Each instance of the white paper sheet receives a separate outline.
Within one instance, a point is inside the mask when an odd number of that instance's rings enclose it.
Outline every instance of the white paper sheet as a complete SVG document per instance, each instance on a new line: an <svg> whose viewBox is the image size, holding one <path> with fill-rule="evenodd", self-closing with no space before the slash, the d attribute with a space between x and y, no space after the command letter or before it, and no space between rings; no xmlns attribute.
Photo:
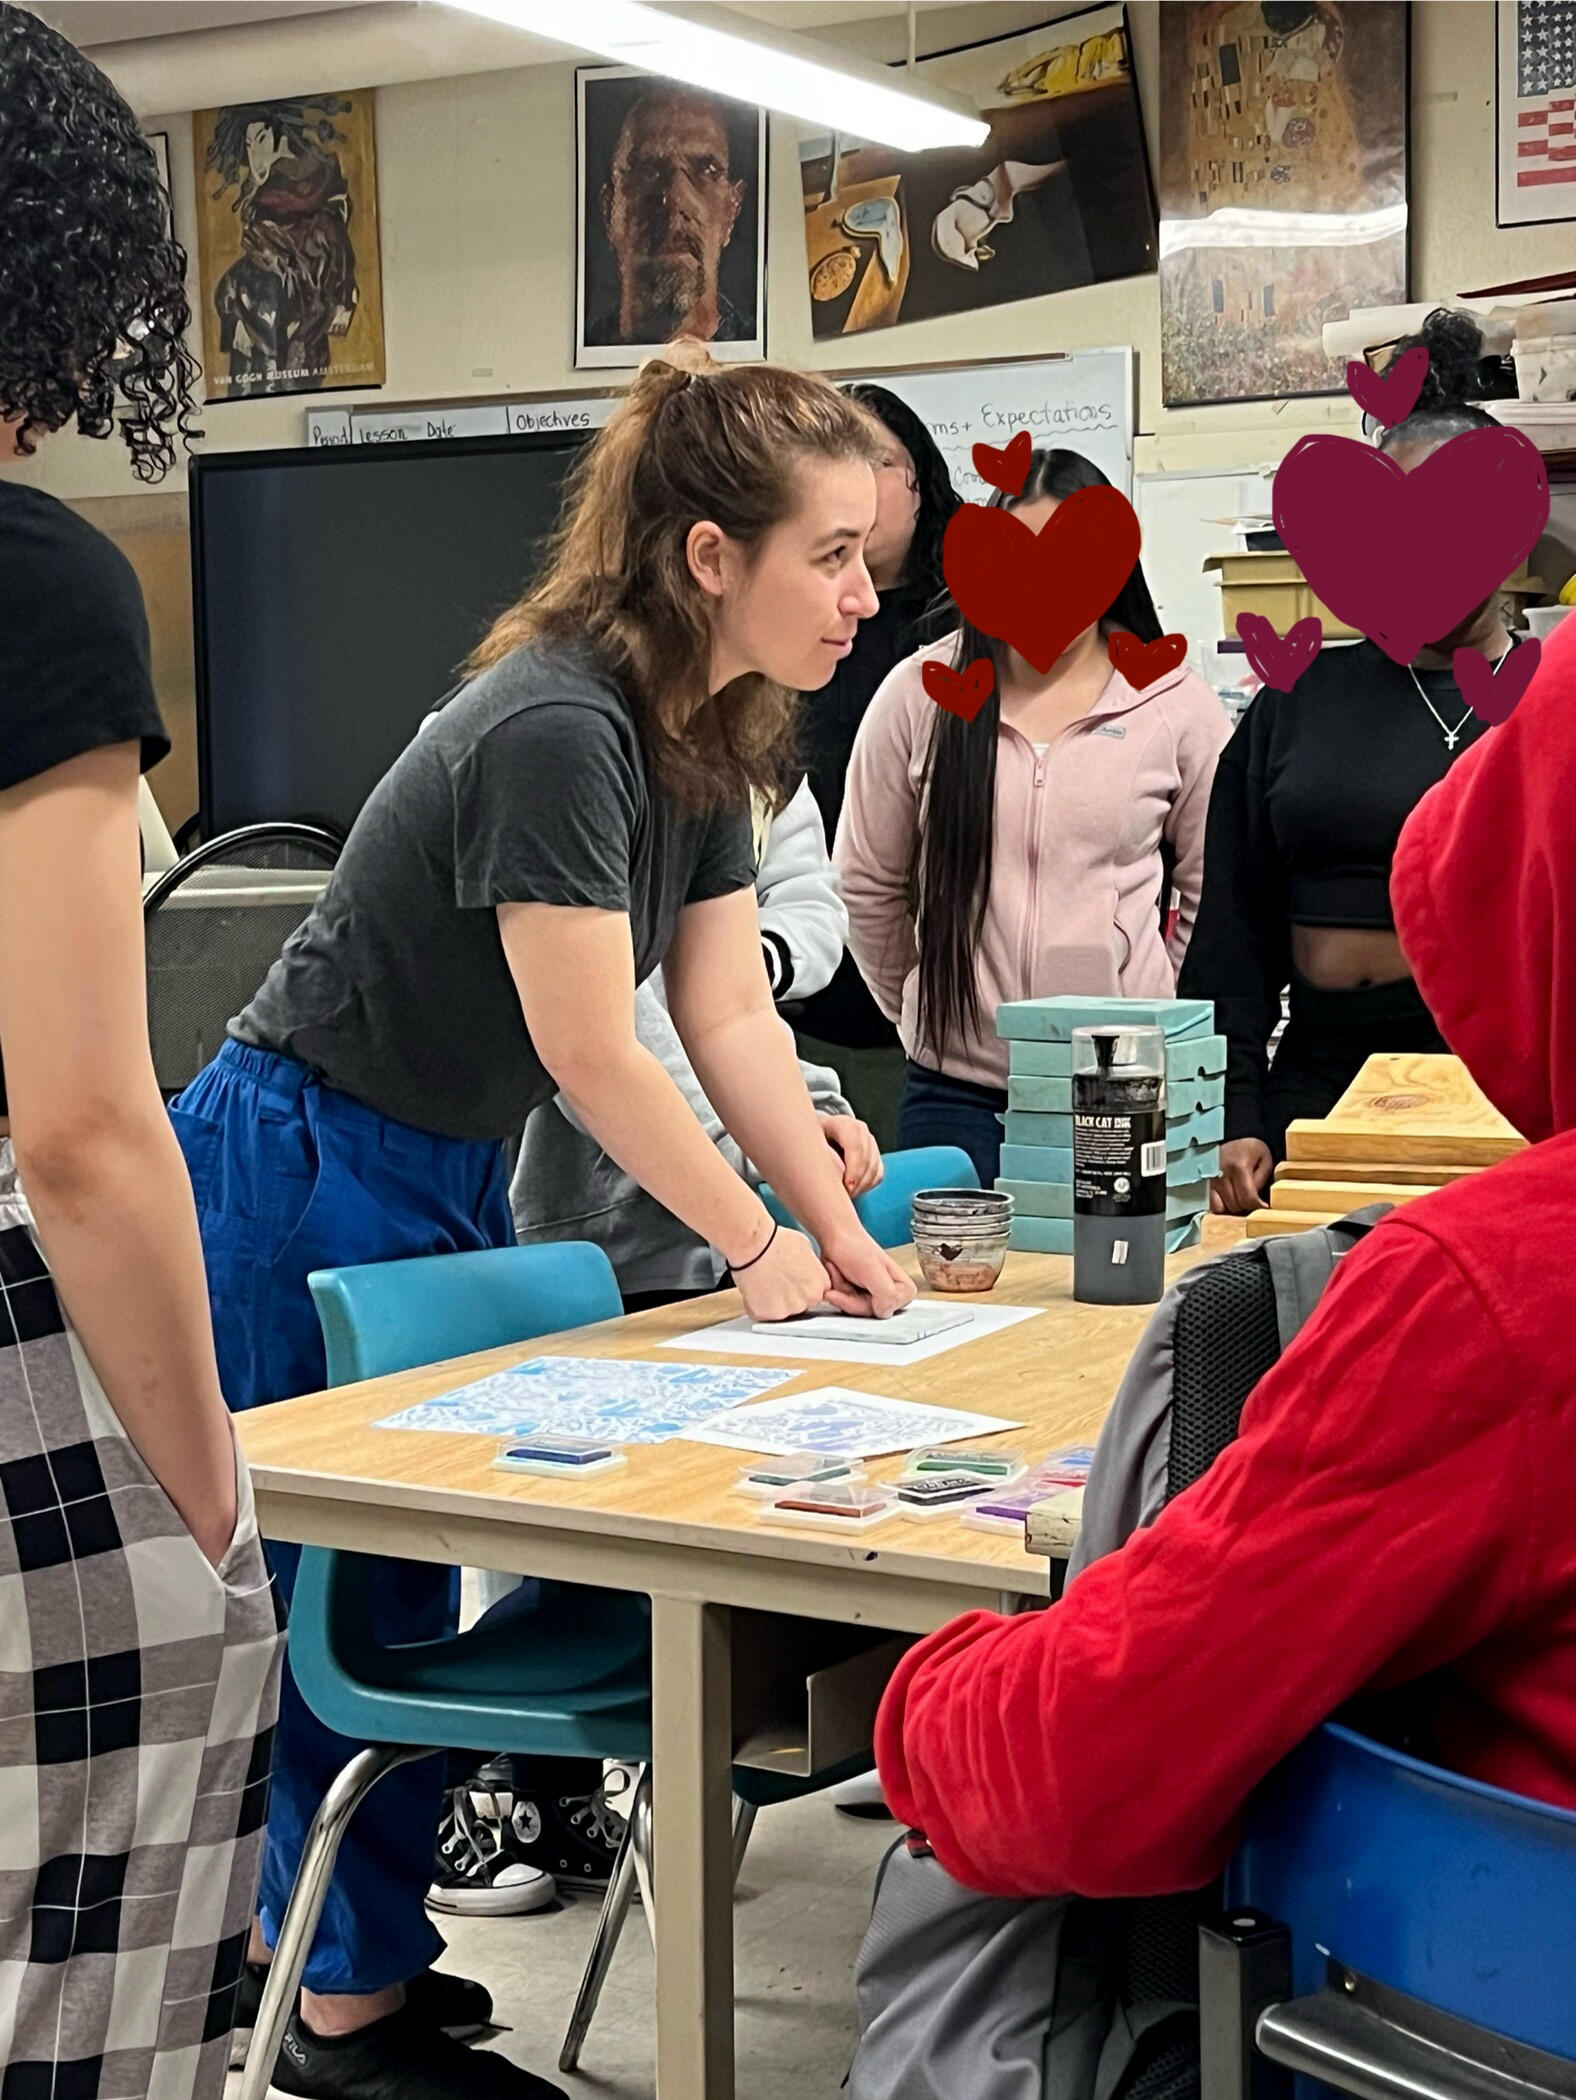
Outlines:
<svg viewBox="0 0 1576 2100"><path fill-rule="evenodd" d="M830 1385L746 1406L679 1432L683 1439L747 1451L783 1456L807 1452L850 1458L871 1458L1023 1427L1021 1422L978 1413L919 1404Z"/></svg>
<svg viewBox="0 0 1576 2100"><path fill-rule="evenodd" d="M803 1337L765 1336L753 1333L748 1315L675 1337L660 1346L677 1350L756 1356L777 1361L856 1364L885 1368L905 1368L992 1336L1039 1313L1041 1308L976 1303L967 1308L973 1316L970 1322L915 1344L892 1346L879 1341L881 1322L869 1321L870 1342L825 1342ZM947 1306L945 1298L914 1301Z"/></svg>
<svg viewBox="0 0 1576 2100"><path fill-rule="evenodd" d="M701 1365L542 1356L403 1410L372 1425L377 1428L438 1431L504 1437L545 1430L597 1439L614 1445L658 1443L784 1383L798 1374Z"/></svg>

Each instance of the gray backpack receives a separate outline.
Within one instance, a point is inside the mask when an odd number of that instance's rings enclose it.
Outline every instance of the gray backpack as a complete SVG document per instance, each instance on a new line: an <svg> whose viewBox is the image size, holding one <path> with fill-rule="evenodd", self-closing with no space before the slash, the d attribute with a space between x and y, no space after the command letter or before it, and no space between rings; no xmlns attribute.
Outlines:
<svg viewBox="0 0 1576 2100"><path fill-rule="evenodd" d="M862 2035L846 2087L852 2100L1197 2100L1199 2088L1196 1987L1198 1921L1219 1901L1215 1890L1128 1903L1059 1896L1026 1901L985 1897L956 1884L916 1838L907 1835L886 1854L878 1879L872 1919L855 1973ZM1337 1262L1388 1210L1381 1204L1308 1232L1246 1243L1196 1265L1164 1295L1136 1347L1098 1444L1067 1581L1156 1518L1166 1502L1199 1479L1236 1434L1242 1405L1315 1308Z"/></svg>

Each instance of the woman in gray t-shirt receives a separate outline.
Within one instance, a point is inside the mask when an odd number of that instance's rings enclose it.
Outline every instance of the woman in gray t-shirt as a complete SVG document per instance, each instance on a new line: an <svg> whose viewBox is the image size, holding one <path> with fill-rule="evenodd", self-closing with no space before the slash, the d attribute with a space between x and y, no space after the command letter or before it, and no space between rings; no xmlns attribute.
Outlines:
<svg viewBox="0 0 1576 2100"><path fill-rule="evenodd" d="M582 459L547 574L478 649L467 686L400 758L362 810L329 886L212 1063L172 1109L198 1196L226 1398L237 1409L322 1387L326 1360L305 1278L314 1269L513 1243L505 1147L534 1107L560 1093L607 1152L730 1264L750 1314L782 1319L825 1299L845 1310L887 1315L909 1300L913 1285L861 1228L770 996L756 916L749 793L779 793L789 759L794 694L827 681L876 599L862 560L884 436L828 383L768 366L697 369L654 360ZM309 1964L281 2080L291 2092L334 2094L398 2068L401 2093L542 2095L530 2074L446 2044L433 2023L414 2062L403 1994L442 1946L421 1906L430 1873L440 1779L424 1764L385 1777L351 1825ZM289 1696L280 1723L256 1962L277 1929L312 1813L353 1749ZM634 1031L635 986L660 965L671 1016L696 1073L728 1130L818 1242L776 1227ZM449 1605L446 1572L392 1561L375 1584L380 1639L410 1641L441 1632ZM293 1585L297 1548L273 1548L282 1585Z"/></svg>

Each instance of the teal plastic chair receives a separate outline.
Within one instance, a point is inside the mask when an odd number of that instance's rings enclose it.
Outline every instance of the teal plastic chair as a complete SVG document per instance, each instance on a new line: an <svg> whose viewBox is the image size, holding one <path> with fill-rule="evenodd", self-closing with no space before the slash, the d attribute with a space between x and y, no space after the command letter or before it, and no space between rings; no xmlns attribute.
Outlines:
<svg viewBox="0 0 1576 2100"><path fill-rule="evenodd" d="M325 1725L368 1745L338 1774L312 1824L281 1929L243 2079L240 2100L264 2100L345 1830L360 1804L385 1772L443 1749L648 1761L650 1752L650 1634L646 1599L577 1585L552 1585L536 1611L456 1636L389 1648L370 1639L368 1597L376 1566L357 1554L308 1547L302 1553L290 1618L290 1663L302 1696ZM586 1243L561 1243L404 1260L314 1273L308 1280L325 1335L330 1385L351 1382L620 1316L623 1302L603 1250ZM606 1909L582 1995L584 2036L616 1938ZM627 1913L636 1861L627 1856L635 1842L649 1842L649 1809L631 1823L614 1877Z"/></svg>
<svg viewBox="0 0 1576 2100"><path fill-rule="evenodd" d="M1532 2100L1576 2093L1576 1814L1441 1770L1336 1723L1327 1723L1272 1775L1250 1803L1242 1844L1227 1876L1228 1910L1199 1937L1203 2091L1214 2100L1248 2100L1291 2072L1300 2096L1442 2094Z"/></svg>
<svg viewBox="0 0 1576 2100"><path fill-rule="evenodd" d="M910 1212L913 1195L922 1190L949 1188L973 1189L981 1185L970 1157L958 1147L934 1146L895 1151L883 1155L884 1174L881 1183L855 1200L855 1212L879 1247L890 1248L907 1244L912 1238ZM769 1212L780 1225L794 1226L797 1222L767 1184L758 1191Z"/></svg>
<svg viewBox="0 0 1576 2100"><path fill-rule="evenodd" d="M281 1928L238 2100L264 2100L346 1826L377 1780L394 1767L444 1748L615 1759L642 1767L585 1974L559 2061L562 2071L574 2071L639 1881L651 1917L650 1621L646 1599L578 1585L544 1585L543 1604L534 1612L444 1639L389 1649L368 1639L367 1587L374 1570L361 1555L307 1547L301 1557L290 1618L290 1660L302 1697L326 1725L369 1745L340 1772L314 1820ZM566 1242L441 1256L317 1272L308 1279L326 1339L330 1385L361 1380L620 1316L621 1300L607 1256L589 1243ZM736 1769L734 1861L737 1876L758 1807L799 1797L871 1768L868 1753L805 1781Z"/></svg>
<svg viewBox="0 0 1576 2100"><path fill-rule="evenodd" d="M427 1257L315 1272L308 1280L326 1345L329 1386L355 1382L621 1317L623 1307L614 1272L603 1249L587 1242L564 1242Z"/></svg>

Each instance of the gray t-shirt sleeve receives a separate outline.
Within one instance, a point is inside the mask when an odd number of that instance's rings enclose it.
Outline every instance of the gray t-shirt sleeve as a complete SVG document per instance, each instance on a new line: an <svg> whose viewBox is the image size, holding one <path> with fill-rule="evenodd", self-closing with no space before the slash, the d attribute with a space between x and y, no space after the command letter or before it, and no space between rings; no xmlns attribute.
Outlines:
<svg viewBox="0 0 1576 2100"><path fill-rule="evenodd" d="M707 817L695 869L685 896L685 904L694 904L754 887L756 874L752 826L748 810L717 809Z"/></svg>
<svg viewBox="0 0 1576 2100"><path fill-rule="evenodd" d="M462 908L492 908L509 903L539 903L629 913L631 906L630 878L640 793L630 754L609 717L594 708L569 702L541 704L497 722L465 755L452 774L455 903Z"/></svg>

